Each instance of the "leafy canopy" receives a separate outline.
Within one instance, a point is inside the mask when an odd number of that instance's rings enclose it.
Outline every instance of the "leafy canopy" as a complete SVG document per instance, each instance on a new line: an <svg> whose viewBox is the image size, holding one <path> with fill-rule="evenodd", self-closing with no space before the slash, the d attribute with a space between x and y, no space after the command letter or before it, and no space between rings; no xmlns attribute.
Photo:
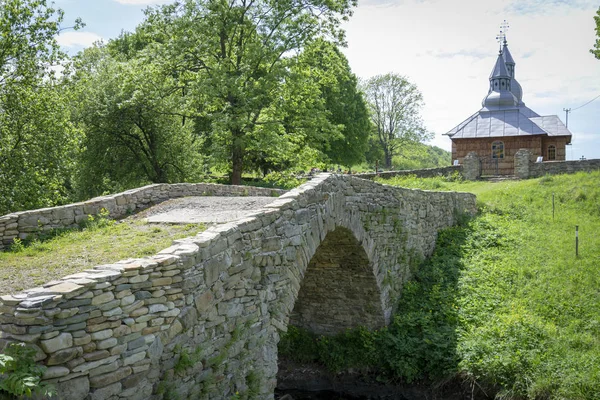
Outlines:
<svg viewBox="0 0 600 400"><path fill-rule="evenodd" d="M340 22L351 14L351 7L357 2L348 0L230 0L188 0L148 11L142 30L151 37L152 44L146 47L145 56L156 61L176 79L177 83L187 93L186 104L188 112L201 121L199 134L210 137L210 154L231 172L232 183L240 183L245 164L246 149L251 148L258 127L270 125L269 130L280 130L284 123L278 113L268 112L270 106L281 100L282 89L289 77L288 61L315 38L328 37L339 43L343 42L343 32L340 28Z"/></svg>
<svg viewBox="0 0 600 400"><path fill-rule="evenodd" d="M46 5L46 0L5 0L0 3L0 109L0 214L28 208L38 208L63 202L69 194L70 188L69 176L73 166L71 153L77 148L77 132L69 120L68 110L65 106L68 95L54 77L52 67L58 65L65 57L55 40L61 29L62 11ZM82 25L78 20L73 28L78 29Z"/></svg>
<svg viewBox="0 0 600 400"><path fill-rule="evenodd" d="M376 136L384 153L386 167L391 168L393 157L398 154L402 146L410 142L422 142L432 137L431 133L426 130L419 114L423 104L422 95L416 86L400 75L392 73L375 76L365 82L364 90L369 106L372 121L374 126Z"/></svg>
<svg viewBox="0 0 600 400"><path fill-rule="evenodd" d="M599 8L596 14L597 14L594 18L596 26L595 29L597 38L593 49L589 50L596 58L600 60L600 6Z"/></svg>

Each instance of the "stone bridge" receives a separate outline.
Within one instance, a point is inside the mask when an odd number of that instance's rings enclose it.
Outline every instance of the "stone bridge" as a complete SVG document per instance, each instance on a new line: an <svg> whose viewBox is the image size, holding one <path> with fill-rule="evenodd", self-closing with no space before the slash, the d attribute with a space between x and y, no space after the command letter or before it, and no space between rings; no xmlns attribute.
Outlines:
<svg viewBox="0 0 600 400"><path fill-rule="evenodd" d="M404 283L421 260L433 251L438 230L453 225L461 214L475 212L475 196L464 193L427 192L393 187L350 176L321 174L309 182L283 195L252 215L229 223L214 226L194 237L176 241L174 245L149 258L124 260L115 264L99 266L20 294L0 296L0 349L12 341L24 342L37 351L37 360L48 367L43 380L55 384L62 400L139 399L229 399L239 392L239 398L273 399L277 368L277 346L280 335L290 323L320 333L329 334L360 325L374 329L388 324Z"/></svg>

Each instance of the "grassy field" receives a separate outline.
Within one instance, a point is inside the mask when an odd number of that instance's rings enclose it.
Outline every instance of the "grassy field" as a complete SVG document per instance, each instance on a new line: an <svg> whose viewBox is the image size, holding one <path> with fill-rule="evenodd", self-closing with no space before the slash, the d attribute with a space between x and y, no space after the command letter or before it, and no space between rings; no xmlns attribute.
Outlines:
<svg viewBox="0 0 600 400"><path fill-rule="evenodd" d="M123 259L150 256L171 245L173 240L194 235L204 229L203 225L196 224L184 225L166 225L148 224L139 220L128 220L117 222L104 219L97 219L90 222L82 229L59 232L53 237L42 240L34 240L26 244L18 243L12 247L10 251L0 252L0 294L16 293L24 289L36 287L49 281L99 265L118 261Z"/></svg>
<svg viewBox="0 0 600 400"><path fill-rule="evenodd" d="M496 183L448 181L443 178L430 179L402 178L387 180L381 183L433 190L458 190L477 194L480 211L476 218L441 233L433 257L419 267L413 280L406 285L394 320L389 327L377 332L353 331L339 337L311 341L306 334L293 329L282 343L283 354L303 354L304 359L319 361L334 370L353 368L374 371L382 378L404 382L439 382L457 377L493 397L511 399L599 399L600 393L600 172ZM579 257L575 256L575 225L579 225ZM551 199L554 193L554 219Z"/></svg>

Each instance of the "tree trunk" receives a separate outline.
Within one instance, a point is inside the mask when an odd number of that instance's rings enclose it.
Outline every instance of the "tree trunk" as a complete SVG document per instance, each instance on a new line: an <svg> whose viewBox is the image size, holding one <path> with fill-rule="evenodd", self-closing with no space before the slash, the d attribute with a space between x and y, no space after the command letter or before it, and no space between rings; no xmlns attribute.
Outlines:
<svg viewBox="0 0 600 400"><path fill-rule="evenodd" d="M232 172L230 181L232 185L240 185L242 176L243 167L244 147L242 143L243 142L242 138L243 134L240 130L232 132L233 136L232 155Z"/></svg>
<svg viewBox="0 0 600 400"><path fill-rule="evenodd" d="M386 149L384 150L385 156L385 166L387 169L391 169L392 167L392 152Z"/></svg>

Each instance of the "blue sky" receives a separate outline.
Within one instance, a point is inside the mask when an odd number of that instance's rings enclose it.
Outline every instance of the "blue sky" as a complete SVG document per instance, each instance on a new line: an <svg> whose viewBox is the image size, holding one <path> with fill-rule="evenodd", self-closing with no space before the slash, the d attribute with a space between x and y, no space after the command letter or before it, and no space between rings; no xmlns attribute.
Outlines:
<svg viewBox="0 0 600 400"><path fill-rule="evenodd" d="M422 114L426 127L437 135L431 144L450 150L450 140L442 135L481 107L481 101L487 92L489 74L495 63L498 47L495 39L501 22L506 19L511 24L507 36L510 49L516 63L516 76L523 88L523 99L527 106L542 115L558 115L565 122L564 108L577 108L600 94L600 62L588 52L595 40L593 16L600 5L596 0L361 0L350 21L345 24L348 46L344 51L354 72L362 78L389 72L400 73L416 84L424 94L425 106ZM144 18L143 8L173 2L168 0L55 0L55 4L65 11L66 25L80 16L87 26L79 32L65 31L58 40L68 52L73 54L97 40L114 38L123 30L130 31ZM569 128L573 133L573 145L567 149L567 159L600 158L600 98L569 115Z"/></svg>

